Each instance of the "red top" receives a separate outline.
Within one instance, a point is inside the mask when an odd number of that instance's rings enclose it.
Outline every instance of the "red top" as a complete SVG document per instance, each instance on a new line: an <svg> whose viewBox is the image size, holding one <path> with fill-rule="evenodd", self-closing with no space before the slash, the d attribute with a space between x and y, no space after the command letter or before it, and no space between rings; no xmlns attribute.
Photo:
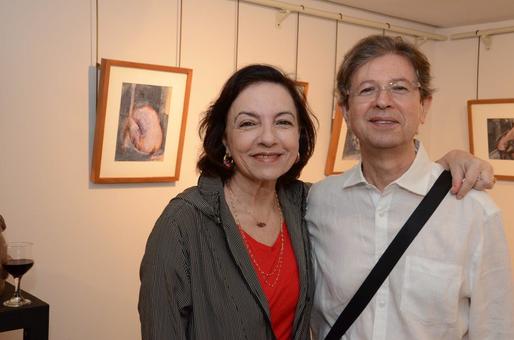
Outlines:
<svg viewBox="0 0 514 340"><path fill-rule="evenodd" d="M293 325L296 308L299 296L299 279L296 258L294 253L285 221L282 226L284 247L281 256L282 240L280 233L275 242L272 246L268 246L255 240L248 234L242 230L253 266L258 277L262 288L266 296L270 308L272 328L277 340L288 340L292 339ZM267 278L261 271L268 274ZM281 265L278 261L282 261Z"/></svg>

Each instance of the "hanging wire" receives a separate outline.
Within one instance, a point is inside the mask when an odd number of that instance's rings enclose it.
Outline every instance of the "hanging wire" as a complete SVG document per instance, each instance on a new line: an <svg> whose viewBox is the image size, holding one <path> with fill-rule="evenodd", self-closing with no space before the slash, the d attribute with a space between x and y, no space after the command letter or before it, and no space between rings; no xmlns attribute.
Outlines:
<svg viewBox="0 0 514 340"><path fill-rule="evenodd" d="M97 109L99 97L98 92L98 79L100 70L99 65L99 22L99 0L95 0L95 30L94 37L95 35L94 56L95 60L92 66L95 71L94 74L94 80L95 88L94 86L95 100L95 110ZM91 39L93 39L93 34L91 34ZM92 49L94 44L91 44ZM90 56L93 57L93 52Z"/></svg>
<svg viewBox="0 0 514 340"><path fill-rule="evenodd" d="M98 63L98 55L99 45L98 41L99 35L99 19L98 0L96 0L95 3L95 48L95 60L94 65L96 66Z"/></svg>
<svg viewBox="0 0 514 340"><path fill-rule="evenodd" d="M181 51L182 43L182 26L183 14L182 10L183 6L182 0L181 0L176 3L179 7L177 11L179 16L177 34L177 53L176 57L177 61L177 67L181 67L181 55L182 49Z"/></svg>
<svg viewBox="0 0 514 340"><path fill-rule="evenodd" d="M335 22L336 26L335 35L335 43L334 64L334 77L333 79L334 89L332 97L332 118L331 122L332 124L335 117L335 102L337 90L337 80L338 54L338 36L339 24L337 20Z"/></svg>
<svg viewBox="0 0 514 340"><path fill-rule="evenodd" d="M481 40L481 36L478 37L477 54L477 61L476 80L476 99L480 98L479 97L479 88L480 62L480 52Z"/></svg>
<svg viewBox="0 0 514 340"><path fill-rule="evenodd" d="M235 24L236 28L235 37L234 56L234 71L237 71L238 65L238 54L239 26L239 10L240 2L241 1L237 0L236 7L236 13Z"/></svg>
<svg viewBox="0 0 514 340"><path fill-rule="evenodd" d="M300 19L300 14L301 13L297 12L297 18L296 37L296 54L295 59L296 57L295 64L295 80L298 80L298 69L299 51L299 37Z"/></svg>

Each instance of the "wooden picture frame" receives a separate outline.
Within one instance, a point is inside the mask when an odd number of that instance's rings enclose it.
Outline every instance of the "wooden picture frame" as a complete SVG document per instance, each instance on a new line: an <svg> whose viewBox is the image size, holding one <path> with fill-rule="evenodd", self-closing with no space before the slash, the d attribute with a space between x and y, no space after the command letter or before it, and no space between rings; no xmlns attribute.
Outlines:
<svg viewBox="0 0 514 340"><path fill-rule="evenodd" d="M192 74L192 69L146 64L102 58L100 69L100 82L97 103L97 111L92 163L91 180L95 183L173 182L179 179L183 142L185 133Z"/></svg>
<svg viewBox="0 0 514 340"><path fill-rule="evenodd" d="M309 85L308 82L302 81L300 81L296 80L295 83L298 89L303 95L305 100L307 99L308 89Z"/></svg>
<svg viewBox="0 0 514 340"><path fill-rule="evenodd" d="M336 105L331 131L329 147L325 169L325 175L339 174L351 168L360 161L360 154L358 141L354 134L348 128L343 116L342 110L340 106Z"/></svg>
<svg viewBox="0 0 514 340"><path fill-rule="evenodd" d="M514 99L488 99L484 100L469 100L467 104L468 112L468 120L470 151L476 156L489 161L493 166L495 170L496 178L502 180L514 180Z"/></svg>

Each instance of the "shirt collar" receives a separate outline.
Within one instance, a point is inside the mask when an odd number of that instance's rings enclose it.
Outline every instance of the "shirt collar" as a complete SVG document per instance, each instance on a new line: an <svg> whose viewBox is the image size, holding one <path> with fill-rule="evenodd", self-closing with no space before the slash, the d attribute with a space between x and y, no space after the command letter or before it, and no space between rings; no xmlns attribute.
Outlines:
<svg viewBox="0 0 514 340"><path fill-rule="evenodd" d="M399 178L390 184L389 185L396 184L404 189L423 196L428 192L431 182L431 167L432 163L421 141L415 140L417 151L415 159L407 171ZM362 163L360 162L356 166L351 169L346 180L343 184L343 189L358 185L365 185L369 184L365 178L362 171Z"/></svg>
<svg viewBox="0 0 514 340"><path fill-rule="evenodd" d="M368 183L364 176L362 172L362 162L360 162L357 164L348 171L348 176L345 181L344 180L343 187L344 189L350 187L358 185L366 184Z"/></svg>

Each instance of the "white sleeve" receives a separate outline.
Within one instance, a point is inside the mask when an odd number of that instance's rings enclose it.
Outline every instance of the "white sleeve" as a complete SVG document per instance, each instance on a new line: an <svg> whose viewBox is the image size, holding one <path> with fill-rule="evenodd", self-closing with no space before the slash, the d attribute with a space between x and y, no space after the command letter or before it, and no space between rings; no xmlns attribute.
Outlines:
<svg viewBox="0 0 514 340"><path fill-rule="evenodd" d="M514 340L514 309L513 278L508 247L500 212L498 211L491 215L488 215L482 229L482 234L473 259L473 270L472 287L470 300L469 340Z"/></svg>

